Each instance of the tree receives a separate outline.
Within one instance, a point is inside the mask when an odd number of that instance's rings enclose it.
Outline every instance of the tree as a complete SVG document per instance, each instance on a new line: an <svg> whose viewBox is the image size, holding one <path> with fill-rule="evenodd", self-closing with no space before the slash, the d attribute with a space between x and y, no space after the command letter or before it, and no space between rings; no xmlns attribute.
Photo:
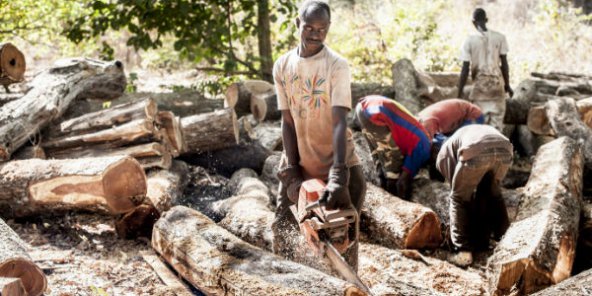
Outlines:
<svg viewBox="0 0 592 296"><path fill-rule="evenodd" d="M117 30L126 29L132 34L126 44L141 49L156 48L162 46L164 36L173 36L175 50L179 51L183 57L195 62L205 60L217 67L208 67L203 70L219 71L228 74L245 74L271 80L272 63L273 59L272 52L270 24L280 21L282 29L286 29L296 14L296 7L292 0L279 0L271 2L267 0L180 0L176 1L156 0L96 0L89 3L91 13L70 21L64 33L72 41L79 42L89 37L103 34L110 29ZM256 47L260 49L258 55L253 51ZM275 50L283 50L281 43ZM256 42L258 46L252 46Z"/></svg>

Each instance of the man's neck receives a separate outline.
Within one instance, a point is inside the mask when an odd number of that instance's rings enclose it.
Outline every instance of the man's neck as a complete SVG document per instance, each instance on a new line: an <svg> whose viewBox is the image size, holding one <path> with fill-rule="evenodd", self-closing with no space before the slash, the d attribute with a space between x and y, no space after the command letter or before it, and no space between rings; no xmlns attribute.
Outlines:
<svg viewBox="0 0 592 296"><path fill-rule="evenodd" d="M323 45L317 50L313 52L309 52L306 50L304 48L302 44L301 43L298 47L297 52L299 56L299 57L306 58L313 56L317 54L324 49L325 46Z"/></svg>

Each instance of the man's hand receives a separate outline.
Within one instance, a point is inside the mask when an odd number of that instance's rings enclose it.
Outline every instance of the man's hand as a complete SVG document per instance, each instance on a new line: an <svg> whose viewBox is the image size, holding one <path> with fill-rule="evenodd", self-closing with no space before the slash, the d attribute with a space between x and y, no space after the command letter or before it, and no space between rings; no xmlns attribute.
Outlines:
<svg viewBox="0 0 592 296"><path fill-rule="evenodd" d="M403 170L399 177L398 181L397 182L397 193L398 197L403 198L401 199L409 200L411 196L411 182L412 178L410 174L407 171Z"/></svg>
<svg viewBox="0 0 592 296"><path fill-rule="evenodd" d="M349 191L348 187L349 175L349 170L344 163L343 165L335 165L331 168L328 179L328 183L321 199L326 202L326 207L328 210L349 208L351 205L351 200Z"/></svg>
<svg viewBox="0 0 592 296"><path fill-rule="evenodd" d="M505 85L504 87L504 91L508 93L510 97L511 98L512 98L514 93L513 92L512 88L508 85Z"/></svg>
<svg viewBox="0 0 592 296"><path fill-rule="evenodd" d="M301 169L299 165L288 165L287 167L279 171L277 174L278 179L282 182L282 185L286 187L288 199L294 203L298 202L300 187L304 180L302 174Z"/></svg>

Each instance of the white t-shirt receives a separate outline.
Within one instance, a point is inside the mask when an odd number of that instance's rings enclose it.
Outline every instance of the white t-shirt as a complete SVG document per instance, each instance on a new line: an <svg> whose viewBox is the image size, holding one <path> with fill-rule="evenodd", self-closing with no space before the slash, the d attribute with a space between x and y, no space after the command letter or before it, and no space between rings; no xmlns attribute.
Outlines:
<svg viewBox="0 0 592 296"><path fill-rule="evenodd" d="M308 177L325 179L333 162L333 133L332 106L339 106L351 109L351 98L350 71L346 60L334 52L326 46L320 52L313 56L305 58L299 56L297 48L290 51L280 57L274 64L273 75L275 84L279 110L289 110L294 120L301 166ZM359 164L359 160L354 153L354 146L352 132L348 129L346 133L346 163L348 167Z"/></svg>
<svg viewBox="0 0 592 296"><path fill-rule="evenodd" d="M508 52L508 44L504 35L495 31L489 30L485 32L479 32L468 37L462 46L460 58L463 62L470 62L471 64L472 77L475 78L479 73L489 75L501 76L501 71L500 67L501 63L500 59L500 55L506 55Z"/></svg>

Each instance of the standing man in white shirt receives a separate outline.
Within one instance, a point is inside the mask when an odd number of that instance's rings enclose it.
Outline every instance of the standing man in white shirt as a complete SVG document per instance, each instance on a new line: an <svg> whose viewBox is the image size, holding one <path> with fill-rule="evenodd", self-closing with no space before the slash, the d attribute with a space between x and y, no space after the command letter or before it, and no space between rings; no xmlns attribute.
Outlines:
<svg viewBox="0 0 592 296"><path fill-rule="evenodd" d="M513 92L509 83L509 68L507 60L508 46L505 36L503 34L490 30L486 27L487 19L486 13L482 8L477 8L473 13L473 23L478 32L477 34L470 35L463 44L460 57L463 62L462 70L460 76L458 97L462 98L463 90L467 80L470 70L474 85L469 97L470 101L481 108L485 119L485 123L493 126L500 131L502 131L506 105L505 101L506 97L505 92L512 98Z"/></svg>

